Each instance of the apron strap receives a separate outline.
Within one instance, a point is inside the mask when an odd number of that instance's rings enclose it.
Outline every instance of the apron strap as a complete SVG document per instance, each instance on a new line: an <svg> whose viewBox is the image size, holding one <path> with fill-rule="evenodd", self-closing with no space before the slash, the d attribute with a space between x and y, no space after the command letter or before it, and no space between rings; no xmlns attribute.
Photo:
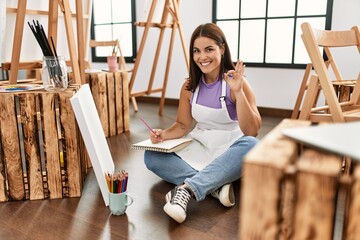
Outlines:
<svg viewBox="0 0 360 240"><path fill-rule="evenodd" d="M226 81L224 80L222 80L222 94L219 98L219 100L221 103L222 108L225 108L226 106L226 101L225 103L226 97Z"/></svg>

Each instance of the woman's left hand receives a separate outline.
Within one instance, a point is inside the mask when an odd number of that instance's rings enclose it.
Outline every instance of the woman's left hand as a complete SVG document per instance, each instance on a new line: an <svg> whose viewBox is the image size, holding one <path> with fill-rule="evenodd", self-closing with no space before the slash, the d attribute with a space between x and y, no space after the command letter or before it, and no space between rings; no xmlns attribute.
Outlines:
<svg viewBox="0 0 360 240"><path fill-rule="evenodd" d="M244 78L245 65L242 60L238 60L234 70L230 70L226 73L224 73L224 78L225 80L228 84L231 90L236 93L236 92L240 92L242 89Z"/></svg>

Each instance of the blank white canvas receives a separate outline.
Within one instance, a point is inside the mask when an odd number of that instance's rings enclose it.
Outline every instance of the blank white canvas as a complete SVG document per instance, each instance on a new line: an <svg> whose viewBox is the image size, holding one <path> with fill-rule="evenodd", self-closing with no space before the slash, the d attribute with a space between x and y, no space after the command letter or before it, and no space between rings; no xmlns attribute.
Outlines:
<svg viewBox="0 0 360 240"><path fill-rule="evenodd" d="M88 152L103 198L106 206L110 205L109 204L107 183L105 177L106 172L114 173L114 164L102 127L92 95L88 84L84 84L74 96L70 100L77 121Z"/></svg>
<svg viewBox="0 0 360 240"><path fill-rule="evenodd" d="M284 129L282 132L285 136L289 137L306 145L319 148L326 151L335 153L344 156L350 157L355 160L360 160L360 143L359 139L360 133L360 121L355 122L337 123L324 124L313 126L293 128Z"/></svg>

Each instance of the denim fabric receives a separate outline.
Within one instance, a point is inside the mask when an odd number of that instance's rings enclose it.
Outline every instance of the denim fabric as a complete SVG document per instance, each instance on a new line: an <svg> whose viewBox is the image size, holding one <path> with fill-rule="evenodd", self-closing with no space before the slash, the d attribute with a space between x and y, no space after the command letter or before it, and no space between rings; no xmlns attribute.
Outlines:
<svg viewBox="0 0 360 240"><path fill-rule="evenodd" d="M228 150L214 160L208 165L200 171L196 170L174 153L166 153L151 151L145 151L144 156L144 161L147 168L166 181L178 185L187 184L194 194L197 201L201 201L209 194L225 184L232 182L240 178L241 174L243 158L249 151L258 142L257 138L250 136L243 136L233 143Z"/></svg>

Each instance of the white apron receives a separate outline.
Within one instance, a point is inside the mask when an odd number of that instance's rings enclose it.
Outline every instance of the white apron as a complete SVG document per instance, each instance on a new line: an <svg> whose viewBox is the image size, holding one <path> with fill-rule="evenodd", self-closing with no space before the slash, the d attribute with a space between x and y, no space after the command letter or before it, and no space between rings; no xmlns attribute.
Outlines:
<svg viewBox="0 0 360 240"><path fill-rule="evenodd" d="M192 104L192 116L197 122L197 124L187 137L193 138L192 143L186 147L176 152L178 155L195 169L200 170L206 166L217 157L226 151L236 140L240 138L243 134L239 127L238 122L231 119L226 108L225 97L220 98L222 109L216 109L200 105L196 103L198 95L199 88L198 86L194 93ZM226 96L226 82L222 79L222 96Z"/></svg>

